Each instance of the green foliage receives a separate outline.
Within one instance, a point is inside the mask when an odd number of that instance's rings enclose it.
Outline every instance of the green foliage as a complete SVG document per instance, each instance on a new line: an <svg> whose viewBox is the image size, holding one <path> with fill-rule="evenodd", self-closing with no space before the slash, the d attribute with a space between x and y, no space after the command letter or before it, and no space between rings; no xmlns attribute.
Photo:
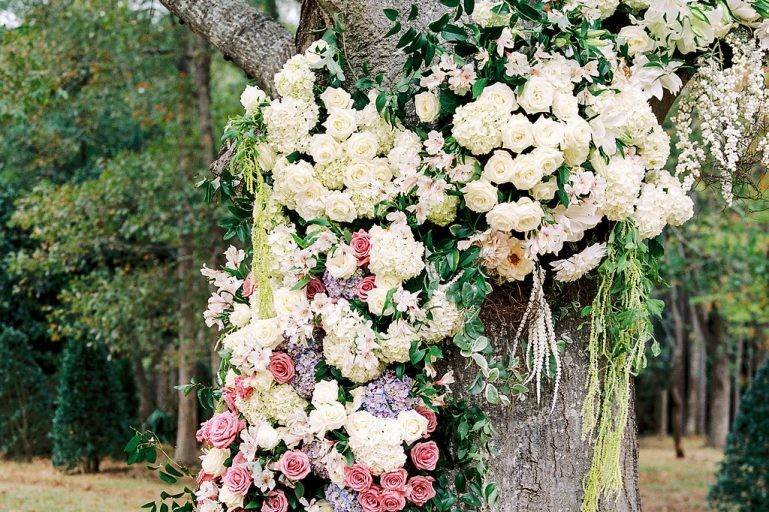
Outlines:
<svg viewBox="0 0 769 512"><path fill-rule="evenodd" d="M740 409L731 432L728 436L724 459L721 464L716 483L710 490L709 499L711 506L721 512L750 512L769 509L769 402L766 398L769 394L769 361L767 361L757 373L753 382L741 401Z"/></svg>
<svg viewBox="0 0 769 512"><path fill-rule="evenodd" d="M70 469L78 467L90 472L98 470L100 460L105 456L117 453L126 435L125 422L125 404L121 399L120 387L113 367L102 344L91 344L77 340L69 340L62 355L52 433L54 466Z"/></svg>
<svg viewBox="0 0 769 512"><path fill-rule="evenodd" d="M25 335L13 329L0 325L0 455L28 458L43 453L48 449L49 443L47 439L51 420L51 392L48 381L34 357Z"/></svg>

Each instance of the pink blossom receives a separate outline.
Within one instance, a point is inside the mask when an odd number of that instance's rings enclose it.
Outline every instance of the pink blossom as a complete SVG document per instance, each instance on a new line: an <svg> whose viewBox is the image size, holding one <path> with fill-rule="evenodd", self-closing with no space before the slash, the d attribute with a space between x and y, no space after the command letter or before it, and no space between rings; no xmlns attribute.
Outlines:
<svg viewBox="0 0 769 512"><path fill-rule="evenodd" d="M414 476L409 481L407 487L407 498L413 503L418 506L422 506L436 495L433 485L434 480L432 477Z"/></svg>
<svg viewBox="0 0 769 512"><path fill-rule="evenodd" d="M283 352L276 352L271 355L269 366L268 364L267 368L272 374L276 382L283 384L289 383L295 377L295 367L292 358L287 354Z"/></svg>
<svg viewBox="0 0 769 512"><path fill-rule="evenodd" d="M344 484L348 487L355 491L360 492L371 487L373 479L368 467L361 463L355 463L354 465L344 467Z"/></svg>
<svg viewBox="0 0 769 512"><path fill-rule="evenodd" d="M368 293L376 287L375 280L375 276L366 276L358 283L356 291L357 296L361 301L366 301L368 297Z"/></svg>
<svg viewBox="0 0 769 512"><path fill-rule="evenodd" d="M439 458L439 450L436 443L432 440L427 442L417 443L412 448L410 453L412 461L417 469L431 471L435 469Z"/></svg>
<svg viewBox="0 0 769 512"><path fill-rule="evenodd" d="M240 431L245 427L245 422L239 419L237 415L229 411L213 416L208 422L207 440L216 448L226 448L230 446L237 436Z"/></svg>
<svg viewBox="0 0 769 512"><path fill-rule="evenodd" d="M278 463L279 470L290 480L297 481L306 477L310 471L310 461L308 456L304 452L297 450L288 451L283 454Z"/></svg>
<svg viewBox="0 0 769 512"><path fill-rule="evenodd" d="M417 412L428 420L427 434L434 432L437 426L437 417L436 413L432 410L424 406L420 405L415 408Z"/></svg>
<svg viewBox="0 0 769 512"><path fill-rule="evenodd" d="M283 491L278 489L268 492L266 501L262 505L261 512L287 512L288 508L288 501Z"/></svg>
<svg viewBox="0 0 769 512"><path fill-rule="evenodd" d="M249 273L245 279L242 286L242 293L243 297L247 298L251 296L255 290L255 284L253 278L253 273Z"/></svg>
<svg viewBox="0 0 769 512"><path fill-rule="evenodd" d="M364 512L384 512L383 499L380 491L376 486L372 486L367 489L359 493L357 498L360 505Z"/></svg>
<svg viewBox="0 0 769 512"><path fill-rule="evenodd" d="M245 465L234 465L228 468L223 478L224 485L234 494L245 495L250 487L252 482L251 474Z"/></svg>
<svg viewBox="0 0 769 512"><path fill-rule="evenodd" d="M364 230L362 229L352 234L350 242L350 247L352 248L353 254L356 257L358 266L363 266L369 263L370 245L370 235Z"/></svg>
<svg viewBox="0 0 769 512"><path fill-rule="evenodd" d="M386 490L405 492L405 486L408 478L408 474L406 470L402 468L388 473L383 473L380 477L380 485Z"/></svg>
<svg viewBox="0 0 769 512"><path fill-rule="evenodd" d="M381 494L383 509L386 512L396 512L402 510L406 505L406 499L404 493L393 490L383 490Z"/></svg>

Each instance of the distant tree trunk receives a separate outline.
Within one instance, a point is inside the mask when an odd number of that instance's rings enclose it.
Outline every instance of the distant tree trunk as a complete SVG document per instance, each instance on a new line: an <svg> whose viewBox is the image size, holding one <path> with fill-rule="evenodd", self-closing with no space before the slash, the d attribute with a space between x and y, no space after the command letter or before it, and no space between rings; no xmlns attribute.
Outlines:
<svg viewBox="0 0 769 512"><path fill-rule="evenodd" d="M693 435L701 433L700 420L704 415L704 397L701 392L705 376L704 339L698 329L691 320L696 317L693 306L688 304L688 300L685 308L686 318L690 319L687 339L688 343L687 360L686 411L686 420L683 432L687 435Z"/></svg>
<svg viewBox="0 0 769 512"><path fill-rule="evenodd" d="M669 425L668 402L669 392L667 388L659 391L656 408L657 416L657 421L656 432L658 437L667 437L669 430Z"/></svg>
<svg viewBox="0 0 769 512"><path fill-rule="evenodd" d="M698 408L696 412L696 428L695 433L699 435L704 435L707 430L707 391L708 387L707 370L707 358L706 341L698 305L690 304L688 309L693 343L697 345L699 361L697 363L698 367L701 371L701 376L698 380L697 385L697 402Z"/></svg>
<svg viewBox="0 0 769 512"><path fill-rule="evenodd" d="M671 422L674 438L676 457L682 459L685 455L682 442L683 432L684 397L684 338L685 334L683 318L681 312L681 300L676 283L671 283L670 288L670 305L673 322L673 347L671 359L670 384L671 414Z"/></svg>
<svg viewBox="0 0 769 512"><path fill-rule="evenodd" d="M708 446L724 448L729 429L730 409L730 378L727 335L723 320L715 306L710 312L708 318L708 330L709 352L711 360L711 392L709 410Z"/></svg>
<svg viewBox="0 0 769 512"><path fill-rule="evenodd" d="M147 376L142 359L138 354L133 356L132 361L139 398L139 421L144 422L149 416L155 408L155 394L152 385Z"/></svg>
<svg viewBox="0 0 769 512"><path fill-rule="evenodd" d="M736 341L736 350L734 364L732 395L732 413L731 417L733 422L739 412L741 397L744 354L744 342L741 338Z"/></svg>
<svg viewBox="0 0 769 512"><path fill-rule="evenodd" d="M197 359L195 319L192 290L196 288L196 276L194 260L195 239L190 228L193 221L193 211L185 200L180 208L178 223L177 281L179 285L178 322L178 385L188 384L195 376ZM197 461L197 444L195 436L198 426L197 402L195 392L186 396L180 391L178 396L176 449L174 457L177 462L187 465L194 465ZM184 186L191 186L198 160L195 150L198 145L194 141L195 108L193 102L181 100L177 107L179 154L179 166ZM183 42L185 46L179 67L182 74L180 78L182 98L189 97L191 92L189 80L185 78L194 67L194 34L188 34Z"/></svg>

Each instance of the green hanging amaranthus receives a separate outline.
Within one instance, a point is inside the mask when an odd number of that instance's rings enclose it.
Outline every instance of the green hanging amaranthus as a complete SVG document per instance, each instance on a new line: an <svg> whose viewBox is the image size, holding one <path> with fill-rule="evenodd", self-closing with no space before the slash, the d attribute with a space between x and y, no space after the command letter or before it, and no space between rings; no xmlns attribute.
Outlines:
<svg viewBox="0 0 769 512"><path fill-rule="evenodd" d="M651 316L661 313L662 302L651 298L653 283L658 274L659 245L656 238L647 243L641 240L635 226L629 222L622 222L615 226L609 238L607 258L599 269L600 278L598 290L591 306L585 310L590 313L589 365L586 385L587 393L583 406L583 437L594 439L594 451L591 466L584 483L583 512L596 511L601 496L609 496L622 487L621 461L621 446L627 423L630 400L630 377L646 366L645 352L647 344L652 338ZM658 351L655 343L653 350Z"/></svg>

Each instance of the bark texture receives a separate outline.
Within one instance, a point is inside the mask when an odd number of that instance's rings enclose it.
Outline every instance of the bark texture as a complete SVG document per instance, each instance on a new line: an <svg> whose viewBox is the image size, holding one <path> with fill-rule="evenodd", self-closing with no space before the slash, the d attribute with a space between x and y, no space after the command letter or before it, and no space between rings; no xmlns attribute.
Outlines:
<svg viewBox="0 0 769 512"><path fill-rule="evenodd" d="M710 311L707 323L708 336L710 343L709 353L712 361L711 372L712 387L710 401L709 412L708 445L718 448L724 448L729 430L730 416L731 381L730 375L728 351L728 341L723 319L715 308Z"/></svg>
<svg viewBox="0 0 769 512"><path fill-rule="evenodd" d="M190 0L161 0L162 4L188 26L194 32L202 36L255 80L260 87L269 92L274 92L272 85L272 76L294 52L294 46L292 38L280 23L263 14L244 0L220 0L212 1Z"/></svg>

